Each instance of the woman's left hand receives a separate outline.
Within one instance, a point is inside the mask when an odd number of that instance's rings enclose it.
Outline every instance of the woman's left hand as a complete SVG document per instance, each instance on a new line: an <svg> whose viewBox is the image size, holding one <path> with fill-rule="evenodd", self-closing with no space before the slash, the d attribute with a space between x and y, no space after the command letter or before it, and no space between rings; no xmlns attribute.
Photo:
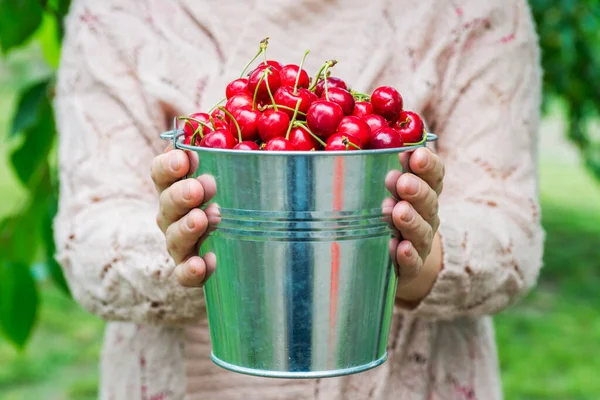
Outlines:
<svg viewBox="0 0 600 400"><path fill-rule="evenodd" d="M420 148L411 153L400 153L400 160L405 172L391 171L386 178L386 187L395 199L389 199L384 207L391 213L391 220L399 235L390 241L390 250L392 258L395 262L399 279L398 297L411 302L418 301L429 292L442 266L441 242L437 232L440 222L438 214L438 197L442 190L444 174L444 165L439 157L427 148Z"/></svg>

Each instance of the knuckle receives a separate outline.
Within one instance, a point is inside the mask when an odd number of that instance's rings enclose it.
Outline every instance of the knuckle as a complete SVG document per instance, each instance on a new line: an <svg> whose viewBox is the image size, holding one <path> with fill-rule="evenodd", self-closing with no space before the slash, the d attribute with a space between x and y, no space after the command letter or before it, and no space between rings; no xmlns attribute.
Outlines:
<svg viewBox="0 0 600 400"><path fill-rule="evenodd" d="M432 206L428 208L427 216L426 214L425 217L426 221L434 221L437 216L438 216L439 210L439 202L435 198L430 205Z"/></svg>
<svg viewBox="0 0 600 400"><path fill-rule="evenodd" d="M438 229L440 225L440 221L441 223L439 216L436 215L435 219L433 220L432 227L433 232L437 232Z"/></svg>
<svg viewBox="0 0 600 400"><path fill-rule="evenodd" d="M176 241L171 238L168 237L167 240L167 249L170 255L173 256L178 252L178 247Z"/></svg>

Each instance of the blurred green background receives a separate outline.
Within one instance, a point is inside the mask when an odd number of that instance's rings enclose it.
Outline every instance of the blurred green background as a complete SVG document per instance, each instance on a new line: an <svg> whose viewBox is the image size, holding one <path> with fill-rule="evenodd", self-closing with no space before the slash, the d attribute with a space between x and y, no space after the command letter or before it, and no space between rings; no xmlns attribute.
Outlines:
<svg viewBox="0 0 600 400"><path fill-rule="evenodd" d="M532 1L544 51L546 111L540 134L540 170L543 225L547 233L543 270L537 288L519 304L496 317L496 329L506 399L534 400L539 399L600 399L600 194L598 155L600 92L598 77L600 69L600 4L596 1L538 1ZM83 311L50 279L44 264L34 264L31 270L40 294L33 331L26 346L21 350L0 338L0 400L42 399L93 399L97 397L98 361L104 323ZM41 27L36 28L36 39L12 50L0 62L0 219L19 210L35 192L21 181L10 164L10 154L25 143L25 138L9 134L22 91L53 74L57 53L54 22L44 17ZM5 0L0 0L0 12L4 6ZM7 14L0 14L0 24ZM0 234L0 250L3 238Z"/></svg>

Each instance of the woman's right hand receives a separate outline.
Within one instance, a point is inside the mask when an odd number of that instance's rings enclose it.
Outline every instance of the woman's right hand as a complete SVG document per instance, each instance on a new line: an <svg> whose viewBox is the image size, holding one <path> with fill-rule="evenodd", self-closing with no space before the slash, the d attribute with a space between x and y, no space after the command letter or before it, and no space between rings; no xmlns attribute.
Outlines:
<svg viewBox="0 0 600 400"><path fill-rule="evenodd" d="M177 265L175 272L180 284L187 287L201 287L215 269L216 265L216 256L212 253L207 253L203 257L199 256L198 247L211 227L217 224L220 218L216 206L209 205L203 212L199 207L211 199L216 193L216 184L212 176L204 175L194 179L181 179L191 171L195 171L198 166L197 154L175 149L170 145L164 153L154 158L151 169L151 175L159 195L160 208L156 220L158 225L166 237L167 247L169 253Z"/></svg>

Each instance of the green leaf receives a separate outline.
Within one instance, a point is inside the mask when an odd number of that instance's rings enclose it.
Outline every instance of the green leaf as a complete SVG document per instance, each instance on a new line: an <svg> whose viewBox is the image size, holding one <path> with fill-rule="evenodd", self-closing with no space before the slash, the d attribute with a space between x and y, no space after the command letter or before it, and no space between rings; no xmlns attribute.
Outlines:
<svg viewBox="0 0 600 400"><path fill-rule="evenodd" d="M43 54L50 67L57 69L59 64L61 45L59 36L60 32L58 28L59 23L56 16L49 14L45 14L41 25L35 35L36 40L40 45Z"/></svg>
<svg viewBox="0 0 600 400"><path fill-rule="evenodd" d="M54 117L52 108L46 96L40 107L41 108L36 123L32 126L24 131L25 139L21 146L14 151L11 155L11 162L15 170L17 177L28 187L36 186L37 182L40 178L41 171L46 165L47 160L56 132Z"/></svg>
<svg viewBox="0 0 600 400"><path fill-rule="evenodd" d="M44 80L33 85L21 92L16 112L13 118L12 126L10 131L10 135L14 135L26 129L32 128L36 123L38 121L39 115L46 99L50 80Z"/></svg>
<svg viewBox="0 0 600 400"><path fill-rule="evenodd" d="M9 50L22 44L33 34L40 24L42 19L43 9L37 0L0 0L0 47L5 55Z"/></svg>
<svg viewBox="0 0 600 400"><path fill-rule="evenodd" d="M70 7L71 1L72 0L50 0L49 2L60 16L63 17L67 14Z"/></svg>
<svg viewBox="0 0 600 400"><path fill-rule="evenodd" d="M47 261L47 268L50 275L55 284L69 297L71 296L70 290L65 278L61 267L56 261L54 257L56 249L54 240L53 229L53 221L57 211L57 199L53 194L48 200L48 205L46 215L45 215L42 227L42 239L45 245Z"/></svg>
<svg viewBox="0 0 600 400"><path fill-rule="evenodd" d="M39 243L39 230L41 213L34 206L30 206L21 211L21 213L7 217L0 224L0 258L28 265L33 263Z"/></svg>
<svg viewBox="0 0 600 400"><path fill-rule="evenodd" d="M6 337L16 346L22 349L25 345L31 334L37 318L38 301L38 294L35 282L27 264L5 261L0 261L0 328Z"/></svg>

